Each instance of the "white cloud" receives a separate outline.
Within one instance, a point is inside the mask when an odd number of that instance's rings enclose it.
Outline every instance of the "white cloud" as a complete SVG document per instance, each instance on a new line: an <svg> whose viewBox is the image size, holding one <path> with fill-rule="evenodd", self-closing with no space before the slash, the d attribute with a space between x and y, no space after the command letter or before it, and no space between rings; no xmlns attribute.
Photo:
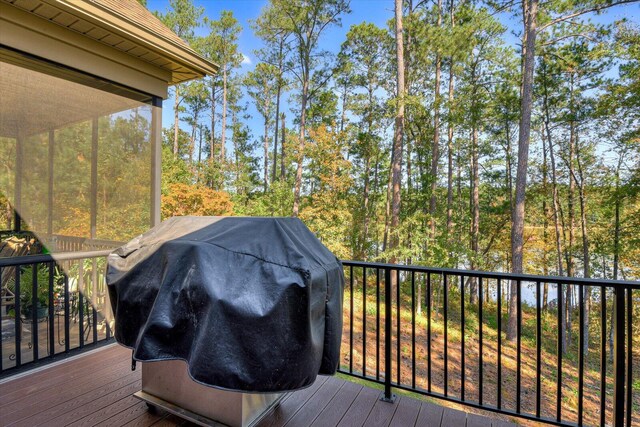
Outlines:
<svg viewBox="0 0 640 427"><path fill-rule="evenodd" d="M246 55L244 54L242 54L243 60L242 58L241 64L244 65L251 65L252 63L251 59Z"/></svg>

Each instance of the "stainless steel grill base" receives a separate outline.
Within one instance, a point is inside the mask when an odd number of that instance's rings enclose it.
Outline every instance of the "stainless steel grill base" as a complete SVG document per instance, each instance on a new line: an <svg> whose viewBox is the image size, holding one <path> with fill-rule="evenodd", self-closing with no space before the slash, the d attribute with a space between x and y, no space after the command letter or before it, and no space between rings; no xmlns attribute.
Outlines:
<svg viewBox="0 0 640 427"><path fill-rule="evenodd" d="M232 427L250 427L255 425L276 406L285 394L281 393L259 394L233 392L221 390L205 386L194 381L188 375L185 362L176 360L152 362L142 363L142 390L133 395L146 402L153 407L158 407L201 426L217 426L226 425Z"/></svg>

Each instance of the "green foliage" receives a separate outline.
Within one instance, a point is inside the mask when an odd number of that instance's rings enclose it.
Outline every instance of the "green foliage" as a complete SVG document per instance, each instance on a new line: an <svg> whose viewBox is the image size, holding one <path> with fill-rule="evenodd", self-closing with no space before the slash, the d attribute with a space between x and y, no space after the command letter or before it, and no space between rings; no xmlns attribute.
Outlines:
<svg viewBox="0 0 640 427"><path fill-rule="evenodd" d="M336 59L323 48L322 40L327 28L338 25L350 6L343 0L271 0L251 26L264 45L255 52L261 61L248 74L239 74L241 25L230 11L223 11L218 20L204 19L209 31L201 40L191 39L204 55L220 65L220 74L182 89L181 119L191 132L178 131L178 157L172 158L173 130L167 129L163 149L163 194L169 194L173 183L228 191L237 215L289 215L295 198L296 167L302 165L298 214L339 256L426 264L439 266L506 271L511 268L510 237L520 112L521 46L511 42L493 3L443 2L440 11L436 3L416 2L405 10L406 105L401 224L390 230L387 203L396 73L394 31L363 22L349 28ZM601 0L578 4L563 1L541 5L539 20L525 235L525 272L551 274L556 271L548 133L555 156L561 239L565 241L573 227L573 245L563 245L563 259L575 265L573 274L580 274L584 255L579 202L582 185L592 274L610 278L614 251L625 277L639 277L640 215L639 80L638 27L625 21L608 26L593 23L579 15L567 20L565 15L606 6ZM478 150L478 250L472 250L473 186L472 154ZM275 116L278 88L294 112L283 132ZM249 129L245 100L253 104L263 120L263 129ZM431 176L436 111L439 115L437 176ZM277 124L279 136L275 158L269 147ZM383 251L392 237L402 243L393 253ZM218 157L222 131L226 136L226 159ZM435 95L435 68L440 63L439 97ZM437 203L433 215L429 208L433 183ZM619 229L619 241L614 245L611 229ZM220 129L222 112L227 115L226 129ZM280 156L284 157L284 176L280 176ZM299 140L303 115L305 140ZM615 206L619 207L620 221L615 223ZM228 102L221 111L223 91ZM270 173L275 160L277 175Z"/></svg>

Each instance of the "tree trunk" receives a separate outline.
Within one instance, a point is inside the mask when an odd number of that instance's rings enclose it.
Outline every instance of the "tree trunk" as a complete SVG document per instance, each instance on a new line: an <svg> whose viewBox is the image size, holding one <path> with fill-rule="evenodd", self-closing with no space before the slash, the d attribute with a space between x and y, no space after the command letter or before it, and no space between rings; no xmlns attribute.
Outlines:
<svg viewBox="0 0 640 427"><path fill-rule="evenodd" d="M576 134L576 158L579 180L578 184L579 190L579 198L581 218L581 226L583 250L583 274L585 278L590 278L590 260L589 243L587 223L586 210L585 177L584 172L580 158L580 154L578 140ZM584 316L587 321L587 327L584 328L583 335L583 349L586 355L588 353L589 335L588 321L590 313L592 288L588 286L584 288Z"/></svg>
<svg viewBox="0 0 640 427"><path fill-rule="evenodd" d="M189 161L191 165L192 174L195 172L194 167L194 160L195 144L197 125L198 116L197 112L195 113L194 113L192 129L189 148Z"/></svg>
<svg viewBox="0 0 640 427"><path fill-rule="evenodd" d="M479 219L479 168L478 164L479 160L478 155L478 130L475 123L472 128L471 162L472 190L472 212L471 237L471 248L472 256L470 266L471 270L477 270L476 260L478 256ZM477 300L477 282L475 278L471 278L470 285L470 304L475 304Z"/></svg>
<svg viewBox="0 0 640 427"><path fill-rule="evenodd" d="M620 230L621 226L620 219L621 204L620 189L620 171L623 161L623 155L621 154L618 160L615 179L615 214L614 237L614 249L613 272L613 279L618 280L619 261L620 249Z"/></svg>
<svg viewBox="0 0 640 427"><path fill-rule="evenodd" d="M222 165L225 161L225 153L226 133L226 129L227 129L226 125L227 105L227 71L225 67L223 70L223 92L222 115L221 145L220 154Z"/></svg>
<svg viewBox="0 0 640 427"><path fill-rule="evenodd" d="M277 174L278 154L278 132L279 128L278 123L280 106L281 86L279 81L278 83L277 93L276 100L276 107L274 129L274 142L273 157L273 161L272 182L275 182Z"/></svg>
<svg viewBox="0 0 640 427"><path fill-rule="evenodd" d="M286 130L285 117L285 113L281 113L281 166L281 180L285 180L286 176L285 161L285 157L286 153L285 150Z"/></svg>
<svg viewBox="0 0 640 427"><path fill-rule="evenodd" d="M198 160L198 167L196 177L196 183L199 184L200 182L201 175L200 171L201 169L202 153L202 129L203 128L199 127L199 131Z"/></svg>
<svg viewBox="0 0 640 427"><path fill-rule="evenodd" d="M535 60L536 19L538 0L524 0L529 4L524 12L526 40L524 55L522 79L521 113L519 131L518 156L515 202L511 235L511 245L512 273L523 273L524 222L525 218L525 197L526 191L529 147L532 109L533 79ZM507 339L511 341L515 340L517 335L517 316L516 303L517 283L514 279L511 283L512 293L510 298Z"/></svg>
<svg viewBox="0 0 640 427"><path fill-rule="evenodd" d="M402 0L395 0L395 30L397 66L397 108L395 120L393 147L392 174L392 193L391 216L390 233L391 231L390 249L396 248L399 244L397 233L400 220L401 196L402 160L404 125L404 112L405 114L404 99L405 89L404 84L405 78L404 74L403 27L402 18L403 20ZM396 262L395 256L389 262Z"/></svg>
<svg viewBox="0 0 640 427"><path fill-rule="evenodd" d="M292 216L297 218L299 213L300 194L302 182L302 173L304 156L305 136L306 112L308 97L309 82L306 78L303 83L301 105L300 119L299 138L298 160L294 190L294 200Z"/></svg>
<svg viewBox="0 0 640 427"><path fill-rule="evenodd" d="M282 86L282 76L283 60L282 55L283 51L284 39L281 37L279 47L279 62L278 69L280 74L278 76L277 86L276 105L274 131L274 140L273 161L273 165L272 182L275 182L277 173L277 169L278 141L278 123L280 111L280 102ZM284 145L281 149L284 150Z"/></svg>
<svg viewBox="0 0 640 427"><path fill-rule="evenodd" d="M432 148L430 187L430 203L429 207L430 221L430 231L432 242L435 238L436 194L439 156L439 123L440 117L439 113L440 103L441 58L439 52L436 55L435 67L434 108L434 132ZM437 28L440 28L442 24L442 0L438 0L437 7L438 9Z"/></svg>
<svg viewBox="0 0 640 427"><path fill-rule="evenodd" d="M265 116L264 127L264 140L263 138L264 144L264 180L263 187L264 193L268 192L269 176L269 149L268 126L268 113L266 118ZM277 130L277 124L276 127Z"/></svg>
<svg viewBox="0 0 640 427"><path fill-rule="evenodd" d="M175 84L174 103L174 132L173 151L173 155L174 159L177 159L179 150L179 146L178 142L179 138L179 103L180 105L179 96L180 84Z"/></svg>
<svg viewBox="0 0 640 427"><path fill-rule="evenodd" d="M543 218L543 276L549 276L548 259L548 219L549 215L547 203L548 187L548 174L547 147L544 141L544 135L543 137L543 155L542 176L543 184L542 182L543 202L542 204ZM543 309L547 310L548 302L548 283L544 281L543 286L542 303ZM536 298L540 298L539 294Z"/></svg>
<svg viewBox="0 0 640 427"><path fill-rule="evenodd" d="M367 260L367 252L369 229L369 209L370 211L369 203L370 181L371 147L365 146L365 154L364 185L363 194L363 232L361 250L363 260ZM367 120L368 133L369 137L373 131L373 118L371 109L373 106L373 98L374 88L369 80L368 92L369 104L370 107ZM369 139L367 139L367 144L369 144Z"/></svg>
<svg viewBox="0 0 640 427"><path fill-rule="evenodd" d="M575 123L571 121L570 126L569 159L568 158L569 176L568 210L569 218L569 241L565 253L567 269L567 277L573 277L574 273L573 266L573 250L575 235L575 209L574 204L575 196L574 162L573 162L575 146Z"/></svg>
<svg viewBox="0 0 640 427"><path fill-rule="evenodd" d="M213 78L211 80L211 96L210 100L211 114L211 127L210 142L209 146L210 151L208 161L209 159L209 168L213 168L213 162L215 154L215 125L216 103L216 97L215 84ZM210 185L212 189L214 185L213 180L211 180Z"/></svg>
<svg viewBox="0 0 640 427"><path fill-rule="evenodd" d="M562 256L562 245L563 247L562 235L560 231L560 208L557 184L557 177L555 160L555 156L553 148L550 126L550 115L548 101L548 88L544 84L543 91L544 128L548 145L548 150L551 168L552 188L553 216L556 239L556 250L558 274L560 276L564 276ZM542 61L542 72L546 73L546 62Z"/></svg>
<svg viewBox="0 0 640 427"><path fill-rule="evenodd" d="M391 173L394 162L394 154L392 151L391 157L390 168L390 172L388 175L386 194L385 219L383 238L383 252L386 252L389 247L389 235L391 215L391 209L392 187L392 178L393 174Z"/></svg>
<svg viewBox="0 0 640 427"><path fill-rule="evenodd" d="M365 159L364 179L363 200L363 233L361 247L361 255L363 260L366 261L367 259L368 233L369 235L369 208L370 176L370 158L368 155Z"/></svg>
<svg viewBox="0 0 640 427"><path fill-rule="evenodd" d="M449 236L449 241L451 242L453 222L453 153L453 137L454 133L452 105L454 98L454 82L453 61L453 57L451 57L451 61L449 75L449 92L448 96L449 106L448 131L447 150L447 158L448 162L447 175L447 236Z"/></svg>

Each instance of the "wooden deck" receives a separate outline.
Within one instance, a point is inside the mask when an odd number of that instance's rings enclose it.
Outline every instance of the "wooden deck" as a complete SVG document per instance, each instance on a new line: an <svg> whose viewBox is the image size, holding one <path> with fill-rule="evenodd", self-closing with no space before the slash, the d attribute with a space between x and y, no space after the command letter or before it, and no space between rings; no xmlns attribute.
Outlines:
<svg viewBox="0 0 640 427"><path fill-rule="evenodd" d="M0 425L5 426L149 426L164 426L191 425L167 413L150 414L144 404L131 395L141 388L141 369L132 372L130 368L131 362L129 351L117 345L111 345L76 358L0 383ZM260 427L293 426L329 427L334 426L441 426L450 427L510 426L515 425L501 420L487 418L401 396L393 404L379 401L380 391L334 377L321 377L310 388L288 394L274 410L260 423Z"/></svg>

